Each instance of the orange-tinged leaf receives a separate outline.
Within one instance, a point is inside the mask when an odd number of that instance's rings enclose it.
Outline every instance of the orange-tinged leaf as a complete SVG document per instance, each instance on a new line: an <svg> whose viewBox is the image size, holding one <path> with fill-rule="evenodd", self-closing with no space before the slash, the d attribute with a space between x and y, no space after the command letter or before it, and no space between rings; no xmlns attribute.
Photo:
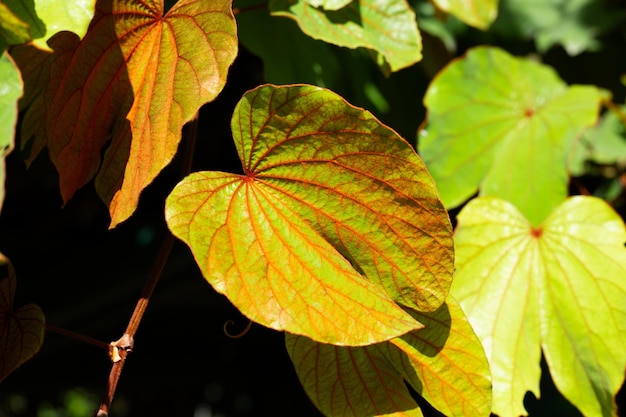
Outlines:
<svg viewBox="0 0 626 417"><path fill-rule="evenodd" d="M426 400L446 416L464 416L468 417L489 416L491 408L491 387L489 366L480 342L457 303L450 297L437 311L429 313L412 312L413 316L425 324L425 328L411 332L383 343L364 347L342 347L320 344L303 337L286 334L286 346L301 383L312 401L326 416L410 416L421 415L421 411L405 386L404 379Z"/></svg>
<svg viewBox="0 0 626 417"><path fill-rule="evenodd" d="M268 326L333 344L362 345L395 337L422 326L397 306L395 302L426 311L436 310L445 299L451 281L453 257L450 225L433 183L421 160L408 143L365 111L354 107L332 92L318 87L300 85L279 87L266 85L248 92L236 107L232 123L234 138L246 175L207 172L194 174L180 183L167 200L166 215L170 230L190 246L207 280L252 319Z"/></svg>
<svg viewBox="0 0 626 417"><path fill-rule="evenodd" d="M0 382L17 368L36 354L39 350L44 338L45 318L40 308L33 304L28 304L16 309L12 306L16 287L15 273L12 266L8 260L0 253L0 266L1 270L0 281Z"/></svg>
<svg viewBox="0 0 626 417"><path fill-rule="evenodd" d="M423 416L420 408L409 392L402 377L379 349L377 345L362 347L342 347L318 343L307 338L286 333L286 346L301 383L311 400L325 416L332 417L388 416L403 417L419 417Z"/></svg>
<svg viewBox="0 0 626 417"><path fill-rule="evenodd" d="M135 210L140 193L172 159L179 144L182 126L192 118L201 105L215 98L225 83L228 68L237 54L236 27L229 0L180 0L164 16L162 2L154 0L139 2L127 0L102 0L97 3L96 14L84 39L79 42L66 33L52 39L50 43L55 52L50 58L49 89L44 92L45 125L40 126L36 134L46 136L51 158L59 171L61 191L64 201L68 201L76 190L96 176L96 188L102 199L108 204L113 226L128 218ZM110 139L103 162L99 156Z"/></svg>

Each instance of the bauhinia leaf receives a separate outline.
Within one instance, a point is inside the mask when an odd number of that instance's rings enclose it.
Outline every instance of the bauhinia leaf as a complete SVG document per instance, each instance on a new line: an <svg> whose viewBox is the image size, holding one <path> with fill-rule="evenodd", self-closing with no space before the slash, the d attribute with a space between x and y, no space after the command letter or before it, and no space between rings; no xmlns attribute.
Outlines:
<svg viewBox="0 0 626 417"><path fill-rule="evenodd" d="M4 0L0 7L0 27L6 28L5 21L13 28L20 28L19 32L13 31L14 35L19 33L19 37L13 40L10 44L24 43L32 40L41 49L48 50L47 40L59 32L64 31L71 31L80 37L84 36L90 21L94 14L95 0L33 0L26 2L22 0Z"/></svg>
<svg viewBox="0 0 626 417"><path fill-rule="evenodd" d="M423 397L446 416L488 416L491 408L491 388L488 363L481 345L460 308L453 299L449 298L437 311L429 313L412 313L414 317L424 323L426 327L380 344L364 347L343 347L321 344L304 337L286 334L286 345L300 380L310 398L326 416L376 416L383 415L406 416L422 415L418 405L414 402L405 385L405 380Z"/></svg>
<svg viewBox="0 0 626 417"><path fill-rule="evenodd" d="M469 25L483 30L487 29L496 18L498 10L498 0L434 0L434 4L442 11L452 14L460 20Z"/></svg>
<svg viewBox="0 0 626 417"><path fill-rule="evenodd" d="M375 51L382 60L387 63L393 72L412 65L421 60L421 39L417 26L415 14L405 0L356 0L337 10L327 10L315 7L308 1L270 0L270 10L274 15L289 17L296 20L302 31L311 37L341 46L352 48L362 47Z"/></svg>
<svg viewBox="0 0 626 417"><path fill-rule="evenodd" d="M236 107L232 123L233 135L246 175L209 172L193 174L176 187L166 202L166 216L171 231L189 245L207 280L252 319L268 326L333 344L362 345L389 339L419 327L416 321L397 306L395 302L424 311L436 310L446 298L452 274L452 245L447 214L439 200L431 178L409 144L367 112L352 106L330 91L314 86L267 86L248 92Z"/></svg>
<svg viewBox="0 0 626 417"><path fill-rule="evenodd" d="M9 261L0 253L0 377L0 382L38 352L43 342L45 326L45 318L40 308L33 304L28 304L16 309L12 306L16 287L16 280L13 268Z"/></svg>
<svg viewBox="0 0 626 417"><path fill-rule="evenodd" d="M458 206L480 189L481 195L495 196L511 202L536 226L567 197L568 176L567 167L573 140L579 134L597 121L602 92L593 86L567 86L550 67L525 59L515 58L498 48L480 47L472 50L445 68L429 86L424 101L428 111L428 125L419 138L419 150L436 182L443 202L449 208Z"/></svg>
<svg viewBox="0 0 626 417"><path fill-rule="evenodd" d="M540 227L533 227L513 205L498 198L480 198L472 200L459 214L459 225L456 233L457 267L452 293L457 298L482 342L490 362L494 389L493 413L504 417L524 415L523 399L527 390L539 396L540 356L542 348L555 384L562 394L587 417L615 415L614 397L622 384L626 362L626 266L626 228L620 217L602 200L591 197L571 197L555 209Z"/></svg>
<svg viewBox="0 0 626 417"><path fill-rule="evenodd" d="M44 105L33 103L34 109L45 109L45 123L36 134L46 136L51 158L59 172L61 191L64 201L68 201L75 191L95 176L97 192L109 206L113 226L128 218L135 209L141 192L172 159L177 149L183 124L190 120L201 105L214 99L224 86L228 68L237 54L236 26L231 10L231 0L202 1L198 0L179 0L164 16L162 2L155 0L139 2L128 0L100 0L91 27L80 43L69 36L57 36L52 41L55 52L50 59L50 86L41 99ZM110 138L110 143L101 164L100 154ZM25 62L34 57L26 55Z"/></svg>
<svg viewBox="0 0 626 417"><path fill-rule="evenodd" d="M0 53L0 209L2 208L5 195L5 158L12 150L14 146L15 126L16 128L18 113L18 106L17 102L22 95L23 89L23 83L19 72L13 60L6 51Z"/></svg>

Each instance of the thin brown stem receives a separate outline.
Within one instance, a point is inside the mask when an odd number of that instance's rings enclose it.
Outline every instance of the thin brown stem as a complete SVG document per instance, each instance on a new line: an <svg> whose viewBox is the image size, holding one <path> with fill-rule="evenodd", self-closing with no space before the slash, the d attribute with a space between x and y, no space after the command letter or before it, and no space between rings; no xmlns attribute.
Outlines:
<svg viewBox="0 0 626 417"><path fill-rule="evenodd" d="M71 331L46 323L45 327L47 331L53 332L64 336L70 338L84 342L105 350L109 351L109 344L82 334Z"/></svg>
<svg viewBox="0 0 626 417"><path fill-rule="evenodd" d="M263 3L263 4L239 8L234 8L233 11L233 15L237 15L243 13L258 10L265 9L269 8L267 3Z"/></svg>
<svg viewBox="0 0 626 417"><path fill-rule="evenodd" d="M106 346L110 349L115 349L115 352L119 355L112 365L105 391L102 401L95 415L97 417L107 417L112 403L118 382L128 354L131 350L134 343L134 338L145 311L163 270L174 243L174 237L171 233L167 233L163 241L155 262L128 324L125 332L121 340L128 340L128 346L117 345L118 341ZM197 137L198 127L198 115L197 112L185 131L183 139L185 144L184 154L184 158L181 169L181 178L185 176L190 172L192 165L193 153Z"/></svg>

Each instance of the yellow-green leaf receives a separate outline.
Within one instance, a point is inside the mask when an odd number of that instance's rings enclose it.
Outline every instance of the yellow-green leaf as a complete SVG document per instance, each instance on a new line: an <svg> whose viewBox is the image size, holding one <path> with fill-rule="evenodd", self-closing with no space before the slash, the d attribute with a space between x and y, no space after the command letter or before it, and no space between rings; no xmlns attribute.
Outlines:
<svg viewBox="0 0 626 417"><path fill-rule="evenodd" d="M469 51L464 57L456 60L441 71L428 88L424 101L428 111L428 124L419 137L419 150L436 182L443 202L450 208L460 205L479 190L481 194L501 198L511 202L535 225L540 224L547 215L567 197L569 176L567 169L572 143L575 137L597 121L603 91L593 86L567 86L551 68L528 59L516 58L501 49L490 47L479 47Z"/></svg>
<svg viewBox="0 0 626 417"><path fill-rule="evenodd" d="M13 303L16 287L15 273L11 263L0 253L0 382L39 351L44 338L45 318L40 308L33 304L28 304L16 309L14 308Z"/></svg>
<svg viewBox="0 0 626 417"><path fill-rule="evenodd" d="M468 25L485 30L491 25L497 16L498 6L498 0L434 0L434 4L441 10L445 12L453 15Z"/></svg>
<svg viewBox="0 0 626 417"><path fill-rule="evenodd" d="M621 218L602 200L591 197L572 197L557 207L539 227L535 227L511 204L499 199L485 197L472 200L459 214L459 225L455 237L457 271L451 293L457 298L482 342L490 362L494 389L493 412L503 417L524 415L523 398L528 390L539 396L540 357L542 349L554 382L563 395L585 415L590 417L615 415L614 397L623 382L626 360L626 228Z"/></svg>
<svg viewBox="0 0 626 417"><path fill-rule="evenodd" d="M301 86L262 86L246 94L236 107L232 122L233 133L245 175L208 172L194 174L179 184L168 198L165 214L171 230L190 246L207 280L252 319L268 326L333 344L361 345L389 339L419 327L416 321L397 306L395 302L424 311L436 310L446 298L452 275L452 244L448 217L439 200L434 185L421 160L407 142L377 120L368 112L350 105L334 93L318 87Z"/></svg>

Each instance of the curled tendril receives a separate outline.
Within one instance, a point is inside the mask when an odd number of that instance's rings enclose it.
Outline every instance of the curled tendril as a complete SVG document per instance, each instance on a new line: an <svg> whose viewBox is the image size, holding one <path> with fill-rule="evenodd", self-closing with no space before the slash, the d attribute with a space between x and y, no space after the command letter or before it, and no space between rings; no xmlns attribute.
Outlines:
<svg viewBox="0 0 626 417"><path fill-rule="evenodd" d="M240 333L234 334L230 333L227 329L229 325L232 325L236 323L232 320L228 320L224 323L223 330L224 332L229 338L236 339L243 337L244 335L248 333L252 326L252 320L249 320L248 324L246 326Z"/></svg>

